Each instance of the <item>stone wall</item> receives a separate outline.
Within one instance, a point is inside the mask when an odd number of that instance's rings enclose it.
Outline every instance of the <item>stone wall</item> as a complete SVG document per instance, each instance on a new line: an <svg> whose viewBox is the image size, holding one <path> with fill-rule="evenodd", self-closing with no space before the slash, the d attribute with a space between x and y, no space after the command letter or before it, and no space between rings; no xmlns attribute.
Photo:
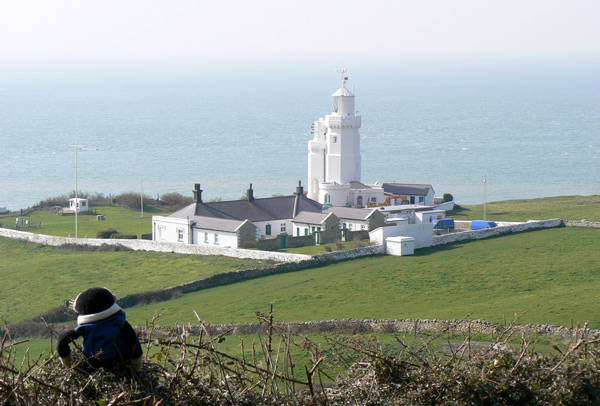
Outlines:
<svg viewBox="0 0 600 406"><path fill-rule="evenodd" d="M81 238L77 239L65 237L58 237L0 228L0 236L6 237L18 240L54 246L58 246L66 244L72 244L92 246L111 245L120 245L135 250L162 252L168 252L184 254L211 255L222 255L232 257L262 260L268 260L278 262L301 262L312 258L307 255L272 252L256 250L238 249L201 245L177 243L173 243L142 240L132 240L122 239L116 240L88 238Z"/></svg>
<svg viewBox="0 0 600 406"><path fill-rule="evenodd" d="M383 245L374 245L360 248L347 250L331 252L315 255L312 256L313 260L320 262L335 262L355 258L372 255L381 255L385 253Z"/></svg>
<svg viewBox="0 0 600 406"><path fill-rule="evenodd" d="M462 335L475 334L500 335L509 327L493 324L483 319L473 320L458 319L450 320L424 319L395 319L387 320L365 319L358 320L350 319L332 320L274 323L280 328L290 333L303 335L308 334L334 333L339 334L382 333L419 333L426 332L439 333L446 332ZM600 330L588 329L573 329L561 326L545 324L540 325L529 324L525 325L514 325L513 330L517 333L523 333L527 335L541 335L561 337L567 339L584 336L588 338L600 337ZM264 324L254 323L245 323L243 324L219 324L205 325L211 335L234 335L267 334L268 327ZM191 326L181 327L175 332L171 326L159 326L154 328L153 334L161 335L180 334L183 328L193 334L200 334L200 326ZM148 329L141 329L142 335L147 334Z"/></svg>
<svg viewBox="0 0 600 406"><path fill-rule="evenodd" d="M549 220L531 221L524 223L516 224L478 230L472 230L463 232L453 233L438 236L434 236L432 242L432 246L447 244L461 241L481 239L504 234L526 231L536 229L557 227L563 225L563 220L559 219L547 219Z"/></svg>
<svg viewBox="0 0 600 406"><path fill-rule="evenodd" d="M563 224L566 226L575 227L585 227L596 228L600 229L600 222L582 221L577 221L563 220Z"/></svg>

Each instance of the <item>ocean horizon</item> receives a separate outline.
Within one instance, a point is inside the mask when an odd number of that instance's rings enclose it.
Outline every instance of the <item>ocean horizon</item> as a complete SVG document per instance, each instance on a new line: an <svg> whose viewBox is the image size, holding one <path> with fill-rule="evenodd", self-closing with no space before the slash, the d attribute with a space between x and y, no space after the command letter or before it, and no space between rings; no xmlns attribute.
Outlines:
<svg viewBox="0 0 600 406"><path fill-rule="evenodd" d="M0 78L0 205L12 210L29 207L46 198L75 191L75 150L68 145L76 144L97 149L78 152L77 175L80 192L111 194L141 190L152 197L172 191L191 196L194 183L201 183L204 198L238 199L252 182L256 198L293 193L299 181L307 182L307 142L311 139L310 124L331 112L331 94L339 88L339 76L334 66L305 69L264 69L186 70L114 73L34 75L13 73ZM550 66L540 63L488 66L480 63L465 66L436 64L348 67L348 87L355 92L357 109L362 117L361 137L362 181L369 184L376 181L431 184L439 197L450 192L458 204L483 203L483 179L487 177L487 201L566 195L600 194L600 66L579 61Z"/></svg>

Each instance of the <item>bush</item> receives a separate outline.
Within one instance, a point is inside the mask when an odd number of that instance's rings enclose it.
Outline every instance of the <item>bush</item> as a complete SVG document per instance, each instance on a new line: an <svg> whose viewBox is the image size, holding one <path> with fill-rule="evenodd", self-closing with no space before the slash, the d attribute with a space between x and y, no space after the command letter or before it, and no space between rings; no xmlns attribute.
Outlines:
<svg viewBox="0 0 600 406"><path fill-rule="evenodd" d="M137 235L133 234L127 234L119 233L115 233L110 236L110 239L137 239Z"/></svg>
<svg viewBox="0 0 600 406"><path fill-rule="evenodd" d="M333 248L331 244L326 244L328 245L324 245L324 248L326 252L332 252L333 250Z"/></svg>
<svg viewBox="0 0 600 406"><path fill-rule="evenodd" d="M352 242L352 246L354 249L361 248L363 245L361 240L360 237L357 236L353 238Z"/></svg>
<svg viewBox="0 0 600 406"><path fill-rule="evenodd" d="M134 251L130 248L122 245L116 244L103 244L99 246L90 245L84 244L63 244L58 247L62 250L69 252L113 252L130 251Z"/></svg>
<svg viewBox="0 0 600 406"><path fill-rule="evenodd" d="M140 193L132 192L125 192L127 193L122 193L116 196L115 199L117 205L128 208L134 210L140 210ZM149 196L144 194L143 197L144 201L149 201L153 199Z"/></svg>
<svg viewBox="0 0 600 406"><path fill-rule="evenodd" d="M334 241L334 243L336 246L338 250L342 250L344 249L344 245L342 241L338 239Z"/></svg>
<svg viewBox="0 0 600 406"><path fill-rule="evenodd" d="M242 248L247 249L256 249L257 247L257 243L254 241L246 241L242 243Z"/></svg>
<svg viewBox="0 0 600 406"><path fill-rule="evenodd" d="M161 195L161 202L164 202L170 211L174 211L189 205L194 202L193 198L189 196L185 196L180 193L176 192L165 193L165 194Z"/></svg>
<svg viewBox="0 0 600 406"><path fill-rule="evenodd" d="M112 235L118 233L118 231L113 229L106 229L108 230L101 231L97 233L97 238L103 239L107 239L111 238Z"/></svg>
<svg viewBox="0 0 600 406"><path fill-rule="evenodd" d="M152 240L152 233L149 233L145 234L141 234L141 239L146 240Z"/></svg>
<svg viewBox="0 0 600 406"><path fill-rule="evenodd" d="M453 200L453 196L449 193L445 193L443 196L443 202L449 202Z"/></svg>

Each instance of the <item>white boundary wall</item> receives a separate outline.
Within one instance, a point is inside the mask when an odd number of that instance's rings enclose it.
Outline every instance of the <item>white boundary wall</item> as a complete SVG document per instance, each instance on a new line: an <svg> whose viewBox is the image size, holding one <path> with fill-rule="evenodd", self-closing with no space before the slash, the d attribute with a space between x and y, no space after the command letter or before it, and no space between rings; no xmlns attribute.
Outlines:
<svg viewBox="0 0 600 406"><path fill-rule="evenodd" d="M120 245L138 251L170 252L184 254L213 255L222 255L231 257L244 258L263 260L270 260L278 262L300 262L311 259L311 256L307 255L283 253L255 250L237 249L231 248L179 243L160 242L147 240L119 239L72 238L52 236L8 229L0 228L0 236L28 242L56 246L67 244L72 244L92 246L113 245Z"/></svg>

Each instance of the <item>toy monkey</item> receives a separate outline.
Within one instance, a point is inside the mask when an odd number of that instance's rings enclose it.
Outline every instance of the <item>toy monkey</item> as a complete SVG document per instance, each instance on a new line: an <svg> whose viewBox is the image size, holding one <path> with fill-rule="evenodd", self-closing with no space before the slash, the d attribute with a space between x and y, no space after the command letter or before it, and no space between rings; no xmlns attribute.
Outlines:
<svg viewBox="0 0 600 406"><path fill-rule="evenodd" d="M82 351L90 365L97 368L112 369L119 366L129 366L138 373L141 369L143 352L136 333L131 325L127 322L125 312L116 304L116 297L108 288L96 287L85 290L78 295L73 304L73 308L78 314L77 321L78 327L60 334L58 341L58 353L64 366L70 366L72 358L69 342L83 336L83 346Z"/></svg>

